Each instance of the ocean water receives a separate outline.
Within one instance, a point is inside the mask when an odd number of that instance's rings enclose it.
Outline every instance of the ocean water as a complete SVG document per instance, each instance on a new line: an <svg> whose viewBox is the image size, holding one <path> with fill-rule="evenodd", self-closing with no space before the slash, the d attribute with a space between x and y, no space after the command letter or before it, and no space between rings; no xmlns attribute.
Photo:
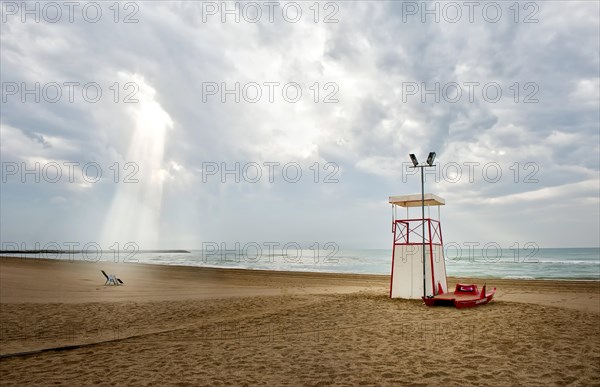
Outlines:
<svg viewBox="0 0 600 387"><path fill-rule="evenodd" d="M251 269L368 274L390 274L391 264L391 249L372 249L338 250L331 246L328 250L290 249L286 252L265 247L260 251L255 245L235 250L215 251L192 250L188 253L152 251L122 252L111 251L99 253L61 253L17 254L24 257L69 260L127 262L151 264ZM486 278L525 279L594 280L600 282L600 248L529 248L513 249L509 248L469 249L458 250L447 247L445 253L447 276ZM5 253L1 255L17 255Z"/></svg>

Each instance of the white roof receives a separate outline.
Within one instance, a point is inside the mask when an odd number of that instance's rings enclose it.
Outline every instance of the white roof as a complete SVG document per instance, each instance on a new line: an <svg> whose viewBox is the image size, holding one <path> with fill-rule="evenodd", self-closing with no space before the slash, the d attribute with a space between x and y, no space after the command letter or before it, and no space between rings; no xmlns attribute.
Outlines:
<svg viewBox="0 0 600 387"><path fill-rule="evenodd" d="M420 207L422 204L422 194L413 194L411 195L407 195L393 196L389 197L389 203L399 206L404 207ZM424 193L424 206L438 206L445 205L445 200L442 198L436 195L428 193Z"/></svg>

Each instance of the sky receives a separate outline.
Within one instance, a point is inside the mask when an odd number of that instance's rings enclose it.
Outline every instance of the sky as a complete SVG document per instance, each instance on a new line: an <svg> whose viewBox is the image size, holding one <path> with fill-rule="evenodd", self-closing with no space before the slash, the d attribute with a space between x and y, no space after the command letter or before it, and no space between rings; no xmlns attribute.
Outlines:
<svg viewBox="0 0 600 387"><path fill-rule="evenodd" d="M3 1L0 44L2 90L0 147L2 167L0 231L1 248L78 247L93 242L104 250L133 243L141 249L196 249L207 243L297 243L303 246L332 243L342 248L388 249L392 246L390 196L420 193L420 175L410 165L409 152L424 162L430 150L436 152L435 168L426 169L425 190L447 200L440 212L445 242L462 246L495 243L501 246L600 247L600 9L596 1L472 2L351 1L297 2L179 2L175 1L42 3Z"/></svg>

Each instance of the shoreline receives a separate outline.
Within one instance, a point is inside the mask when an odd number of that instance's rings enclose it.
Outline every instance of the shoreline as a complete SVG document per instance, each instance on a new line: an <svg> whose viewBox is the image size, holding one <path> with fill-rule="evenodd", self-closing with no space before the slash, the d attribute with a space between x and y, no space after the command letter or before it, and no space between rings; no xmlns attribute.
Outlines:
<svg viewBox="0 0 600 387"><path fill-rule="evenodd" d="M389 295L390 275L260 270L234 269L141 263L94 262L45 259L14 258L3 257L0 261L0 303L65 303L120 302L134 301L138 302L188 300L288 295L350 294L364 292L385 296ZM551 306L557 306L600 314L600 281L570 280L554 280L498 279L467 277L448 277L448 288L451 292L456 283L470 283L498 288L494 300ZM105 279L100 270L119 276L126 286L104 286Z"/></svg>
<svg viewBox="0 0 600 387"><path fill-rule="evenodd" d="M173 267L199 269L209 269L235 271L246 271L272 273L292 273L335 275L360 276L385 277L389 278L389 274L355 273L345 272L310 271L306 270L278 270L247 267L235 267L213 266L208 265L204 266L197 266L177 264L170 264L146 262L119 262L118 265L144 265L164 267ZM565 282L596 282L600 283L600 277L592 279L588 278L525 278L529 276L514 276L515 278L484 276L475 277L467 276L447 276L448 280L474 279L480 281L540 281L544 282L548 281ZM103 264L112 265L116 263L109 261L98 261L92 262L84 260L43 258L33 257L11 256L5 256L0 254L0 262L4 260L30 260L48 262L62 262L75 263L73 262L92 264Z"/></svg>

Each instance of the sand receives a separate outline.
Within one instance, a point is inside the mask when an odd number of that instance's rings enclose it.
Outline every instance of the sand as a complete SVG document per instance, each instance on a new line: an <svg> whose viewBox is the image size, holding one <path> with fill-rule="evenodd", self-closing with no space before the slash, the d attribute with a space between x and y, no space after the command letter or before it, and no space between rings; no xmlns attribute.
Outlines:
<svg viewBox="0 0 600 387"><path fill-rule="evenodd" d="M500 280L487 279L488 288L496 285L498 292L494 302L477 308L459 310L451 307L427 308L421 301L388 299L389 276L230 270L134 264L117 264L2 258L0 262L0 384L5 385L345 385L600 385L600 282ZM100 269L117 274L126 286L105 286ZM449 279L450 285L457 281L483 283L481 279Z"/></svg>

